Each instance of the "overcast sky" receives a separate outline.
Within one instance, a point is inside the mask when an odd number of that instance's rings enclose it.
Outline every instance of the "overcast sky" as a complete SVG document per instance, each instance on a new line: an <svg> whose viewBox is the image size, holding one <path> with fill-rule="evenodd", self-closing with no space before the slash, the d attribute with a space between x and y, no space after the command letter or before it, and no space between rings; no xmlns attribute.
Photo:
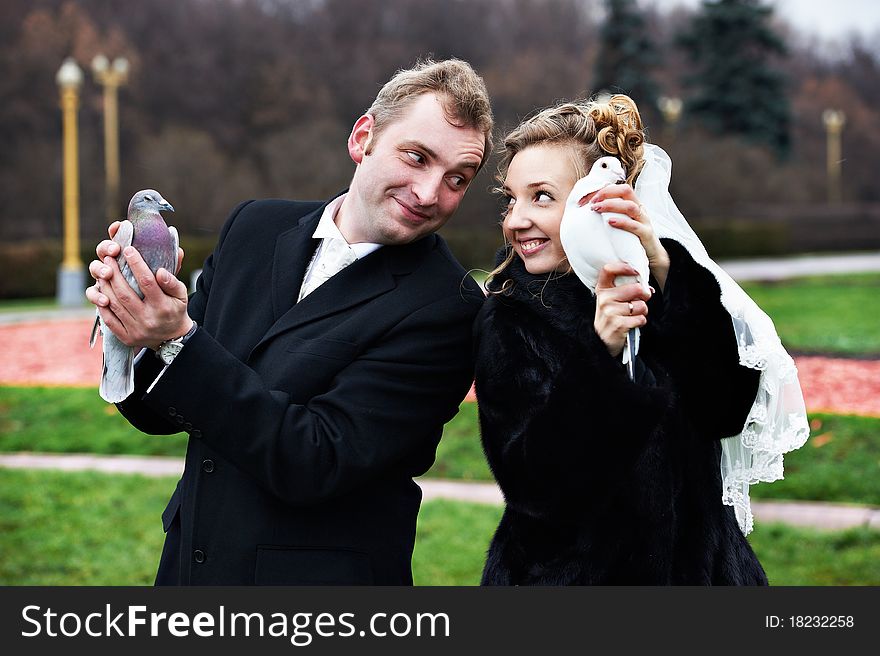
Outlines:
<svg viewBox="0 0 880 656"><path fill-rule="evenodd" d="M880 1L876 0L768 0L767 4L774 7L776 15L781 17L800 31L814 34L824 39L833 39L846 36L854 30L865 36L880 36ZM702 0L639 0L645 6L654 5L662 9L670 8L679 5L696 8Z"/></svg>

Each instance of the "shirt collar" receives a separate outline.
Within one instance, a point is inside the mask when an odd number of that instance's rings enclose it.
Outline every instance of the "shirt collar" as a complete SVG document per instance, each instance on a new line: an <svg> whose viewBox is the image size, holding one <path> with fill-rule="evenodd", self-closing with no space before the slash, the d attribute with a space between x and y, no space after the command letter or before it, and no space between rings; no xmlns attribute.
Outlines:
<svg viewBox="0 0 880 656"><path fill-rule="evenodd" d="M341 206L346 194L342 194L326 205L315 231L312 236L314 239L338 239L347 244L347 242L335 223L335 219L339 209ZM360 259L380 248L382 244L363 242L349 245L356 257Z"/></svg>

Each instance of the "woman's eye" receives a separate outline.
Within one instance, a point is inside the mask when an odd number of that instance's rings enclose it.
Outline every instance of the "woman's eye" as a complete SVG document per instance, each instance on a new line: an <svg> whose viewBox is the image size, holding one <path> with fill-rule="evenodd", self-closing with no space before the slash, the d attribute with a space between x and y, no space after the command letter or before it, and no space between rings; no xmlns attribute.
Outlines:
<svg viewBox="0 0 880 656"><path fill-rule="evenodd" d="M506 215L512 208L515 203L515 199L511 196L505 195L502 200L502 205L501 209L502 215Z"/></svg>
<svg viewBox="0 0 880 656"><path fill-rule="evenodd" d="M545 191L539 191L536 193L535 200L538 202L548 202L553 200L551 195Z"/></svg>

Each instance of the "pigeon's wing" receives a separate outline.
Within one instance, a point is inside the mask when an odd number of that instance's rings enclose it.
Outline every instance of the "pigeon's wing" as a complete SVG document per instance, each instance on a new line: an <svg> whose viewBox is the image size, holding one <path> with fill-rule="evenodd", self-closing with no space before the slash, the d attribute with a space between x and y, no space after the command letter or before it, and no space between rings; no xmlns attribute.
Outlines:
<svg viewBox="0 0 880 656"><path fill-rule="evenodd" d="M134 234L134 226L130 220L122 221L119 229L112 240L120 245L120 253L117 258L117 262L121 273L129 284L141 298L143 297L141 293L135 277L131 271L126 259L122 251L128 246L132 245Z"/></svg>
<svg viewBox="0 0 880 656"><path fill-rule="evenodd" d="M173 226L169 226L168 229L172 239L172 246L170 266L165 268L176 275L178 272L177 267L179 244L179 235L177 229Z"/></svg>
<svg viewBox="0 0 880 656"><path fill-rule="evenodd" d="M131 243L133 235L133 224L127 220L123 220L120 224L120 226L112 240L120 245L120 254L117 258L117 262L121 270L123 266L128 267L122 254L122 250ZM100 313L96 310L96 318L92 328L89 340L89 347L92 348L96 342L97 336L101 331Z"/></svg>

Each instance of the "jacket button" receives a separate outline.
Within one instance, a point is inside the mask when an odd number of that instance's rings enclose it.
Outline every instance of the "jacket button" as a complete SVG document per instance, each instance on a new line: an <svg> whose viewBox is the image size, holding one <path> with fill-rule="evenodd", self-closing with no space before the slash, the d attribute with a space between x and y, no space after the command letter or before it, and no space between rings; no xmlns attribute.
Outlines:
<svg viewBox="0 0 880 656"><path fill-rule="evenodd" d="M175 422L179 425L185 424L184 423L184 419L181 415L177 415L175 418Z"/></svg>
<svg viewBox="0 0 880 656"><path fill-rule="evenodd" d="M204 563L206 559L206 554L201 550L196 549L193 553L193 556L196 563Z"/></svg>
<svg viewBox="0 0 880 656"><path fill-rule="evenodd" d="M176 416L177 413L176 408L172 407L170 407L169 406L168 411L169 416L173 417Z"/></svg>
<svg viewBox="0 0 880 656"><path fill-rule="evenodd" d="M193 427L191 423L190 422L186 422L184 425L184 428L186 432L191 431Z"/></svg>
<svg viewBox="0 0 880 656"><path fill-rule="evenodd" d="M202 464L203 472L210 473L214 471L215 467L214 462L209 459L205 459Z"/></svg>
<svg viewBox="0 0 880 656"><path fill-rule="evenodd" d="M202 433L199 429L194 429L191 433L191 437L198 439L202 437Z"/></svg>

